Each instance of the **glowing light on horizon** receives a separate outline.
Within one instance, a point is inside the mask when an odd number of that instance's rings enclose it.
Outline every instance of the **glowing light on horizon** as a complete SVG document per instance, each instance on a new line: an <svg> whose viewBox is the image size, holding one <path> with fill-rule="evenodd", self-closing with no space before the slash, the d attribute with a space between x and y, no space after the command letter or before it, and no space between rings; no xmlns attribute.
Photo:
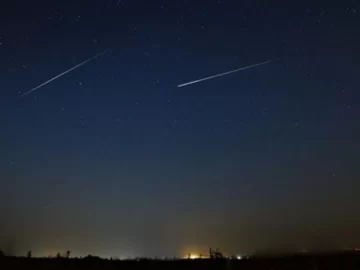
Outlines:
<svg viewBox="0 0 360 270"><path fill-rule="evenodd" d="M194 260L199 259L205 259L209 257L207 256L206 256L199 254L194 253L190 253L182 258L186 259L190 259Z"/></svg>

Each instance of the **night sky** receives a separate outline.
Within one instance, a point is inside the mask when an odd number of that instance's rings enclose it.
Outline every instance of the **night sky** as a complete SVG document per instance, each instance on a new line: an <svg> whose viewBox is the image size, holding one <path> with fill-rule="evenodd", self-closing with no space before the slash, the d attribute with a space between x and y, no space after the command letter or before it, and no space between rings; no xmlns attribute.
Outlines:
<svg viewBox="0 0 360 270"><path fill-rule="evenodd" d="M22 255L30 248L36 257L70 249L73 255L127 256L181 256L190 252L206 253L209 247L218 247L227 254L240 254L270 249L285 250L355 248L360 246L360 124L360 1L172 0L76 0L5 0L0 2L0 246L7 253ZM268 60L272 63L180 88L179 84ZM24 97L24 93L59 74L106 50L105 54Z"/></svg>

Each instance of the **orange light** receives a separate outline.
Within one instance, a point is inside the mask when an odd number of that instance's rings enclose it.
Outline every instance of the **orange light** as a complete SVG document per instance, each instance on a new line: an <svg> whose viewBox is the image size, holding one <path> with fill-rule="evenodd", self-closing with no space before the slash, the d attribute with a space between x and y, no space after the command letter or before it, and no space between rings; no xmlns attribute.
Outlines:
<svg viewBox="0 0 360 270"><path fill-rule="evenodd" d="M199 255L195 254L190 254L190 259L198 259L201 257Z"/></svg>

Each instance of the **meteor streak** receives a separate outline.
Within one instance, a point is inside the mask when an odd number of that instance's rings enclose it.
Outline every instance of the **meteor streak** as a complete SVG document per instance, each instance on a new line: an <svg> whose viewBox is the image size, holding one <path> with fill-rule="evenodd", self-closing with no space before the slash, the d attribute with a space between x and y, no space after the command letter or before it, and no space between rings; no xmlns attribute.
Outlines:
<svg viewBox="0 0 360 270"><path fill-rule="evenodd" d="M204 78L193 81L178 85L178 89L179 88L187 86L198 83L204 81L227 75L238 72L243 70L252 68L258 66L267 64L271 62L273 60L270 60L263 62L240 68L235 70L230 71L218 74Z"/></svg>
<svg viewBox="0 0 360 270"><path fill-rule="evenodd" d="M29 94L45 86L55 80L78 68L90 62L95 59L100 57L107 53L109 51L105 51L92 57L75 66L60 74L41 84L21 95L21 97L24 97Z"/></svg>

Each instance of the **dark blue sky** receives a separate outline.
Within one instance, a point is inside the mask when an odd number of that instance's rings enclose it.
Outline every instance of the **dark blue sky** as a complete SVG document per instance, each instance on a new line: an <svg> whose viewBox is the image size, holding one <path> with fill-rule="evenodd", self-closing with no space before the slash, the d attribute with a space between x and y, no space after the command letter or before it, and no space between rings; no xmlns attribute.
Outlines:
<svg viewBox="0 0 360 270"><path fill-rule="evenodd" d="M0 3L0 215L0 246L7 252L22 254L31 248L36 255L46 255L71 248L74 255L97 254L104 256L180 256L189 252L206 252L209 247L219 247L228 254L250 252L266 249L305 249L351 248L360 246L359 192L360 116L359 72L360 68L360 4L356 1L302 1L178 0L34 1L8 0ZM274 60L269 64L183 88L177 88L178 84L260 62ZM22 94L62 72L107 49L108 53L22 98Z"/></svg>

